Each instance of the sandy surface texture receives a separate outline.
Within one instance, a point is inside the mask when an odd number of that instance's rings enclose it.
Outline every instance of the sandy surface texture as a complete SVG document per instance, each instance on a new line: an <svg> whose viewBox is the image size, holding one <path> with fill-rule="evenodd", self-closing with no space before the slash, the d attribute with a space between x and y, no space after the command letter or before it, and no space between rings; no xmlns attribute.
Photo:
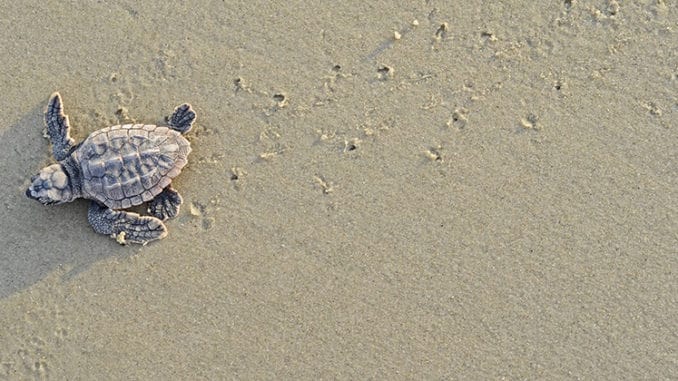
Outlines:
<svg viewBox="0 0 678 381"><path fill-rule="evenodd" d="M285 1L34 1L0 1L0 109L0 333L0 380L209 379L667 379L678 376L678 148L678 5L675 0L463 1L349 1L329 2ZM186 201L178 217L168 222L169 237L145 246L122 246L87 225L87 200L47 207L23 196L31 175L51 161L49 142L43 138L43 110L52 91L61 92L77 141L99 128L126 122L161 124L176 105L189 101L198 112L189 164L173 184Z"/></svg>

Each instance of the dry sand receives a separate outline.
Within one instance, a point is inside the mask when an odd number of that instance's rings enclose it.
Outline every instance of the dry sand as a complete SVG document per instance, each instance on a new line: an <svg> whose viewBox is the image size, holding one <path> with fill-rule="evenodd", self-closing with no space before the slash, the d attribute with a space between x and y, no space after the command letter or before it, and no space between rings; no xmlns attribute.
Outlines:
<svg viewBox="0 0 678 381"><path fill-rule="evenodd" d="M316 6L304 1L214 1L171 6L166 2L31 1L0 1L1 52L0 199L0 379L445 379L666 379L678 376L678 254L678 6L675 0L616 1L612 0L530 1L345 1ZM62 94L77 140L97 129L123 121L158 123L180 102L191 102L199 113L189 165L174 184L186 201L179 217L168 223L169 237L146 246L124 246L93 232L86 222L87 201L47 208L22 196L30 176L50 160L48 143L42 136L42 115L48 96L57 89Z"/></svg>

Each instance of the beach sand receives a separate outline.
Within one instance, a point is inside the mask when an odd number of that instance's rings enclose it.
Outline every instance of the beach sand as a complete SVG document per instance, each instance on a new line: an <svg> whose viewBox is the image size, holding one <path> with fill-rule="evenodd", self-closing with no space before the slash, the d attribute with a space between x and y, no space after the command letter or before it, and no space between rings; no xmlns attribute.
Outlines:
<svg viewBox="0 0 678 381"><path fill-rule="evenodd" d="M163 2L32 1L0 1L2 120L0 129L0 380L79 379L664 379L677 377L678 248L678 8L674 0L625 2L608 0L486 2L482 1L344 1L315 6L303 1L218 1L173 5ZM173 184L186 201L178 217L168 222L169 237L146 246L122 246L87 225L87 200L47 208L23 196L31 175L51 161L49 143L43 136L43 110L52 91L60 91L77 141L99 128L126 122L161 124L176 105L189 101L198 112L189 164Z"/></svg>

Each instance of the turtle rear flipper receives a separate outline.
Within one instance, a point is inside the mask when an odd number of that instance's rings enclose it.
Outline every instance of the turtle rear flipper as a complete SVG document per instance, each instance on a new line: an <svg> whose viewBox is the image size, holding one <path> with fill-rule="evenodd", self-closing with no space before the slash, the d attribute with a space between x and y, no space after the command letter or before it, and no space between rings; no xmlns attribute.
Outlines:
<svg viewBox="0 0 678 381"><path fill-rule="evenodd" d="M60 94L56 91L50 98L45 115L45 119L47 127L47 132L52 145L53 155L57 161L62 161L67 157L75 142L69 135L70 126L68 116L64 114Z"/></svg>
<svg viewBox="0 0 678 381"><path fill-rule="evenodd" d="M189 132L192 127L193 122L195 121L196 115L190 104L186 103L175 108L174 112L169 118L168 123L171 128L183 134Z"/></svg>
<svg viewBox="0 0 678 381"><path fill-rule="evenodd" d="M148 212L162 221L175 217L178 213L183 200L179 193L168 185L165 189L148 203Z"/></svg>
<svg viewBox="0 0 678 381"><path fill-rule="evenodd" d="M155 217L147 216L141 216L137 213L113 210L94 201L92 201L89 208L88 215L88 220L90 224L97 233L105 234L117 239L118 243L123 244L130 242L143 244L144 245L151 241L163 238L167 235L167 230L162 221Z"/></svg>

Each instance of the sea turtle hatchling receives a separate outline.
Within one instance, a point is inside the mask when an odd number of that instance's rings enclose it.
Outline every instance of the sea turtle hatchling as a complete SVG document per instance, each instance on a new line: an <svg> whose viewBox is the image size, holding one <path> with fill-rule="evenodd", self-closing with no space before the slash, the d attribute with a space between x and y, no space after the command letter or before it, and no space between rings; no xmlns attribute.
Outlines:
<svg viewBox="0 0 678 381"><path fill-rule="evenodd" d="M168 127L152 125L136 124L117 125L101 129L92 133L82 142L76 145L69 133L69 121L63 110L60 94L55 92L50 98L45 115L48 136L51 142L53 155L58 162L44 168L30 179L32 183L26 191L27 196L45 205L65 203L81 197L92 200L88 212L88 221L96 232L109 235L122 244L129 242L145 244L151 241L165 237L168 233L163 221L177 215L183 199L170 185L172 179L178 175L187 162L187 156L191 151L190 144L182 135L190 130L197 116L189 104L182 104L175 109L168 122ZM136 213L120 210L139 205L148 202L148 212L153 216L141 216Z"/></svg>

